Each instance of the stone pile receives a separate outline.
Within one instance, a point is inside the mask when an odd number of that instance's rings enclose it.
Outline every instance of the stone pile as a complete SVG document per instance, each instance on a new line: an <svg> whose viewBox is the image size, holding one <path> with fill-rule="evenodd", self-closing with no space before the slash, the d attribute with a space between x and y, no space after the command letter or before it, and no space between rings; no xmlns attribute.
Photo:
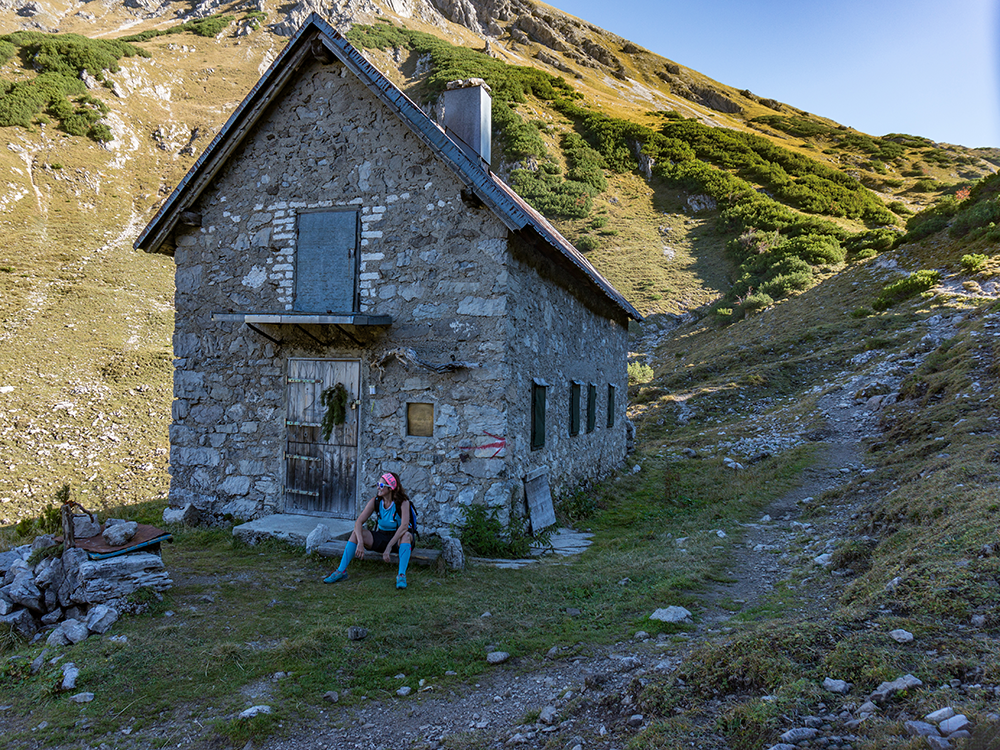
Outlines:
<svg viewBox="0 0 1000 750"><path fill-rule="evenodd" d="M799 716L797 725L781 733L779 742L770 746L767 750L798 750L802 748L822 748L826 750L853 750L862 744L856 733L873 722L902 722L902 731L905 736L900 738L900 745L906 744L908 738L923 739L923 746L936 750L947 750L955 747L958 740L971 738L974 727L972 720L949 705L927 714L920 720L911 718L906 705L906 697L914 691L925 687L924 682L912 675L908 674L894 680L881 683L861 705L846 702L840 710L817 716ZM973 693L988 701L1000 698L1000 686L966 685L954 679L950 684L943 686L942 690L957 691L962 695ZM854 686L844 681L828 678L823 683L824 690L846 696ZM988 714L984 717L991 724L1000 722L998 714ZM894 709L891 704L900 697L904 703Z"/></svg>
<svg viewBox="0 0 1000 750"><path fill-rule="evenodd" d="M90 560L85 550L74 547L55 555L57 543L51 534L36 537L33 543L0 553L0 627L7 626L26 639L36 638L49 631L49 642L54 645L77 643L93 633L104 633L112 625L125 605L125 598L141 588L148 588L158 592L170 588L172 582L159 555L148 552L136 552L102 560ZM128 534L128 523L110 525L114 535Z"/></svg>

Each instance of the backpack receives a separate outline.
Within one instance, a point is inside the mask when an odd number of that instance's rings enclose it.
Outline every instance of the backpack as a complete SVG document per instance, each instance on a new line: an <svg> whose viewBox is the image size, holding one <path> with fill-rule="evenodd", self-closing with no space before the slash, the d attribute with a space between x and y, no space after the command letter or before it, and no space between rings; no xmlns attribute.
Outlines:
<svg viewBox="0 0 1000 750"><path fill-rule="evenodd" d="M410 500L410 514L408 531L415 540L419 533L417 527L417 512L414 504L412 500Z"/></svg>
<svg viewBox="0 0 1000 750"><path fill-rule="evenodd" d="M417 524L417 512L414 504L411 498L410 503L410 515L408 528L407 530L415 540L419 534ZM373 531L377 526L377 512L374 512L369 518L368 525ZM394 518L399 518L399 514L394 514ZM376 504L376 511L378 510L378 504Z"/></svg>

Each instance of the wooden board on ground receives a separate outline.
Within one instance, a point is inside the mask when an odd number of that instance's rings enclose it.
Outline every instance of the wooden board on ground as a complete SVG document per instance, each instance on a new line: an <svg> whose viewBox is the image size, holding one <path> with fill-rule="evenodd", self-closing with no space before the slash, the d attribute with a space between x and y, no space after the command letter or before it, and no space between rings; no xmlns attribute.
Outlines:
<svg viewBox="0 0 1000 750"><path fill-rule="evenodd" d="M537 533L555 524L556 520L551 493L548 482L548 467L541 467L528 473L525 477L525 486L532 532Z"/></svg>

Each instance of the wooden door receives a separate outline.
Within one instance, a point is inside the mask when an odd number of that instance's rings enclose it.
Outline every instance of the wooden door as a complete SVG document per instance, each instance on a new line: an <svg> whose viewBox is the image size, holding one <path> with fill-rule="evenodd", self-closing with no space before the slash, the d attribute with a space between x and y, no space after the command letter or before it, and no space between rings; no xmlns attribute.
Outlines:
<svg viewBox="0 0 1000 750"><path fill-rule="evenodd" d="M353 519L356 511L357 451L359 420L360 362L356 360L325 360L291 359L288 365L287 387L285 512ZM321 395L325 389L334 387L338 383L343 384L347 392L346 420L342 424L334 426L329 438L324 440L321 427L326 410L321 401Z"/></svg>

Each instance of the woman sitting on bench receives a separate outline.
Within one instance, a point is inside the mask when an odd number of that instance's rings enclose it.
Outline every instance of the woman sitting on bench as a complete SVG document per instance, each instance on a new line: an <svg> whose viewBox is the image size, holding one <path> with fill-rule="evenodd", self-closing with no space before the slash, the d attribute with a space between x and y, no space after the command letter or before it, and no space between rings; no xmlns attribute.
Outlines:
<svg viewBox="0 0 1000 750"><path fill-rule="evenodd" d="M363 559L366 549L383 553L383 560L388 563L392 552L398 552L399 565L396 580L396 589L406 589L406 571L411 554L413 538L410 532L411 503L402 486L398 475L392 472L385 472L379 480L377 496L368 501L355 522L354 530L345 548L339 567L323 580L327 584L348 579L347 567L352 557ZM363 525L373 514L377 514L375 532L370 531Z"/></svg>

